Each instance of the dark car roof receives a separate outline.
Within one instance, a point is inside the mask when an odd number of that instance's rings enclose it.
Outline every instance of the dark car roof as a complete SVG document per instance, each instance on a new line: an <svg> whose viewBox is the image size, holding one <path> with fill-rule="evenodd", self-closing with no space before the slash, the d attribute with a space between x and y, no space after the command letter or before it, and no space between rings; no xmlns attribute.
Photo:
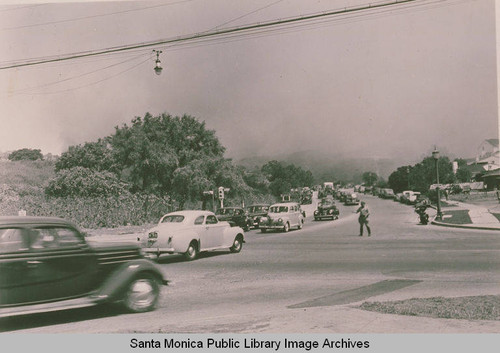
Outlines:
<svg viewBox="0 0 500 353"><path fill-rule="evenodd" d="M17 226L40 225L62 225L67 226L76 227L74 224L64 219L55 217L45 217L23 216L0 216L0 227L9 226Z"/></svg>

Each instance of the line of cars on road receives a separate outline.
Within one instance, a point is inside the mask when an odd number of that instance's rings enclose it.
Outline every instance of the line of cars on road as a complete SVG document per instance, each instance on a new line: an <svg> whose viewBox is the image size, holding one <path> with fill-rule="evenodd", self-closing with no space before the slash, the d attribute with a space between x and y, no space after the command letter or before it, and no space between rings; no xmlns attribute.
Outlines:
<svg viewBox="0 0 500 353"><path fill-rule="evenodd" d="M84 307L108 303L119 303L130 312L143 312L153 310L159 298L161 286L168 284L157 264L149 260L165 254L182 254L186 260L195 260L201 252L224 249L239 254L245 242L244 231L250 228L259 228L264 233L270 230L288 231L292 228L302 229L306 216L299 203L285 202L269 206L264 204L250 206L247 212L240 208L226 208L216 214L210 211L190 210L172 212L163 216L157 225L138 238L136 244L127 244L88 242L75 225L61 218L37 217L0 217L0 318L19 315ZM321 205L333 219L338 218L338 212L328 208L325 201Z"/></svg>
<svg viewBox="0 0 500 353"><path fill-rule="evenodd" d="M390 199L406 204L410 205L414 205L425 199L428 200L427 196L423 195L419 192L408 190L395 194L392 189L386 188L378 190L377 196L381 198L386 199Z"/></svg>

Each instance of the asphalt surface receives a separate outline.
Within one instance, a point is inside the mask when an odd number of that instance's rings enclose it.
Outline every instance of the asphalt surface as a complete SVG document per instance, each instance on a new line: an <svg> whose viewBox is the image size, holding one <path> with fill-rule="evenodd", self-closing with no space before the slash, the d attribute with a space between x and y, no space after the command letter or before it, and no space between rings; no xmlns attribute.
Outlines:
<svg viewBox="0 0 500 353"><path fill-rule="evenodd" d="M164 288L157 308L154 312L140 314L125 314L117 308L94 308L13 318L0 321L0 331L31 333L316 333L479 333L500 332L500 321L478 321L423 318L374 313L357 308L363 301L380 301L439 296L448 297L500 294L500 233L493 231L457 229L418 225L418 217L412 207L370 196L362 196L371 210L372 237L360 237L355 206L340 206L340 220L314 222L311 218L314 205L305 207L308 217L304 228L286 233L262 233L255 229L246 233L246 242L241 253L237 254L221 251L203 254L195 261L187 262L178 256L164 256L158 262L172 285Z"/></svg>

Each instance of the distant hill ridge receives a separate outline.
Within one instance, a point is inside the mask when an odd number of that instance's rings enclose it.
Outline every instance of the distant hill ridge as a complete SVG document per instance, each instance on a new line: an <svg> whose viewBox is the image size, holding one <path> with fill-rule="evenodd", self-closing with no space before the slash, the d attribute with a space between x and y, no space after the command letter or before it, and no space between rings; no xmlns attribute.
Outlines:
<svg viewBox="0 0 500 353"><path fill-rule="evenodd" d="M235 164L250 168L260 167L269 161L274 160L280 161L289 164L294 164L312 172L316 182L322 182L327 180L360 182L362 173L369 171L373 171L385 179L399 166L398 161L387 158L376 158L350 157L309 150L310 151L301 151L288 154L283 154L271 156L259 156L243 158L235 161Z"/></svg>

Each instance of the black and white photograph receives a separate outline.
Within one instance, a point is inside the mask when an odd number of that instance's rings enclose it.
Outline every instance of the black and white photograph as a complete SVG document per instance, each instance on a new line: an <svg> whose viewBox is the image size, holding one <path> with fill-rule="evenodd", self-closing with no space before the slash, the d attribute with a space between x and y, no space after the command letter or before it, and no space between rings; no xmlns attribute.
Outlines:
<svg viewBox="0 0 500 353"><path fill-rule="evenodd" d="M497 29L500 13L496 0L189 0L117 1L1 0L0 11L0 335L33 334L139 334L125 345L128 349L159 348L153 340L141 340L144 334L182 338L158 341L162 349L245 349L265 351L295 351L370 348L363 335L392 334L500 334L500 176ZM196 341L193 335L239 335L222 341ZM268 337L286 334L275 342Z"/></svg>

